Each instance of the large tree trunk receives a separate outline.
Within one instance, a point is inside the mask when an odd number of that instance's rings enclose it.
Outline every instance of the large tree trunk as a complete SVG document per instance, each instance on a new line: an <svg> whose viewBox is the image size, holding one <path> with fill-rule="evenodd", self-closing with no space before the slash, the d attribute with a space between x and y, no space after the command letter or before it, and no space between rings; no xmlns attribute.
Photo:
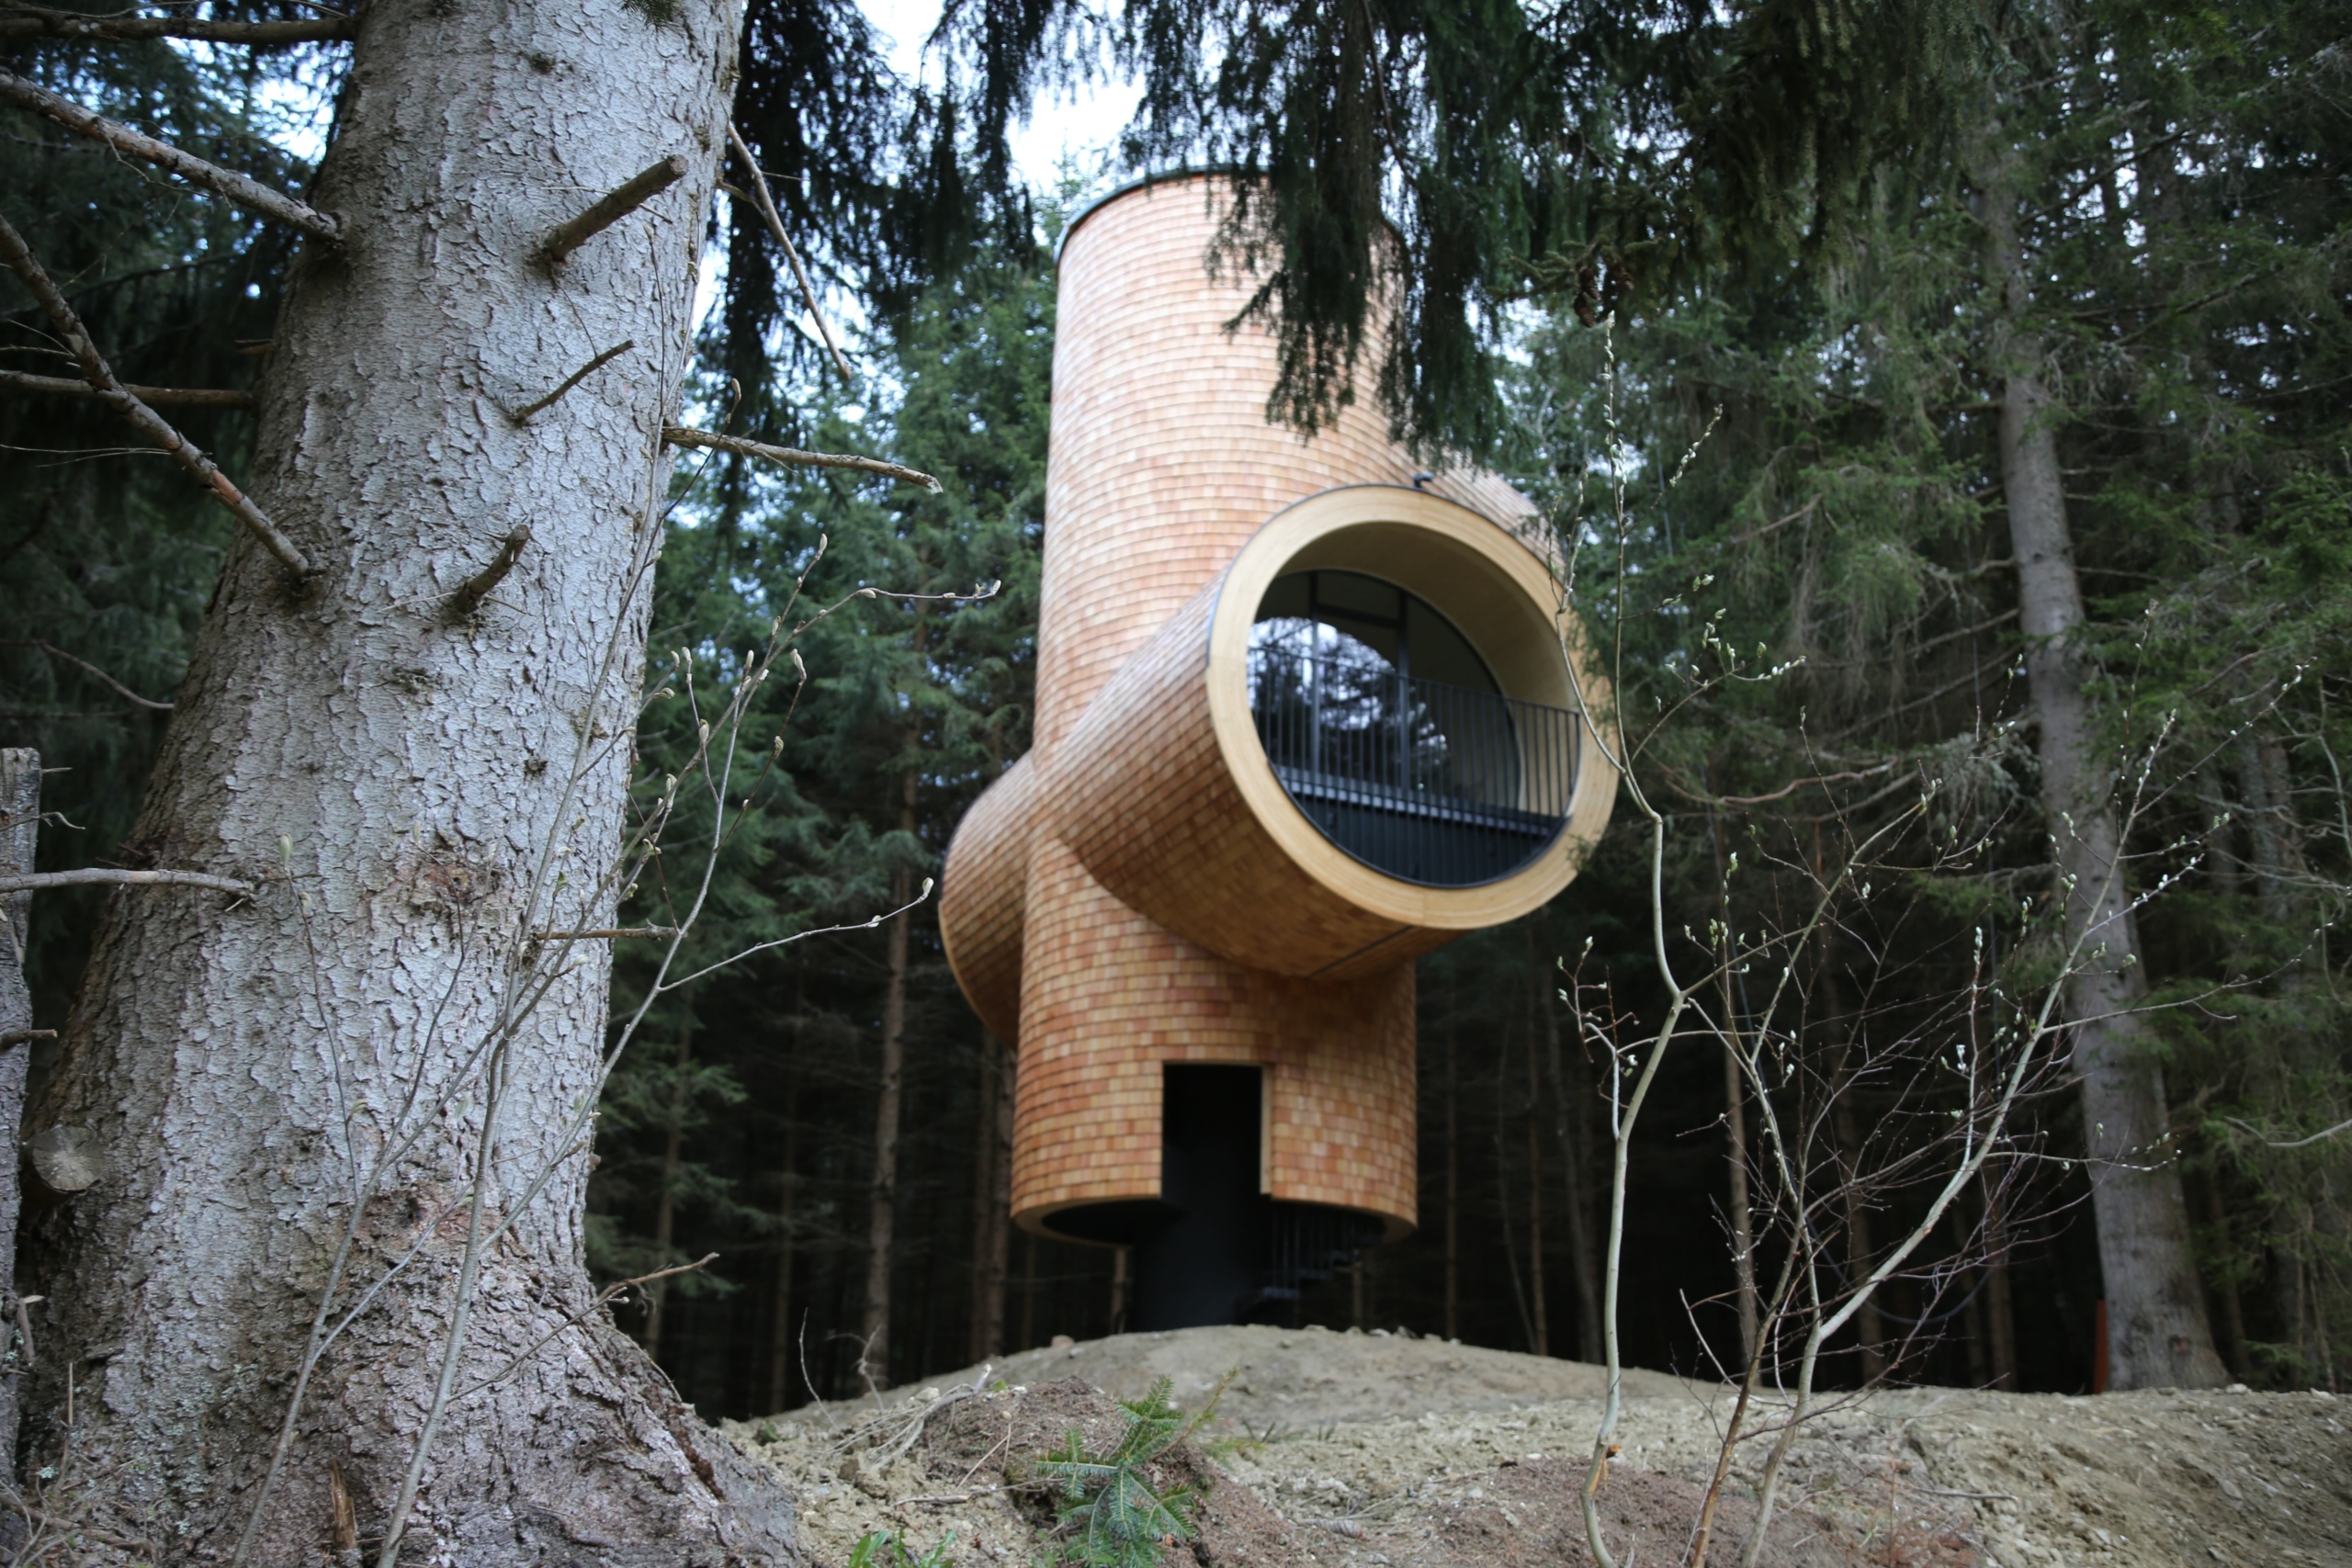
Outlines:
<svg viewBox="0 0 2352 1568"><path fill-rule="evenodd" d="M1573 1284L1577 1305L1577 1354L1582 1360L1597 1363L1603 1359L1598 1275L1592 1240L1587 1178L1590 1145L1589 1102L1584 1074L1577 1068L1581 1057L1570 1057L1563 1051L1551 978L1546 975L1540 1013L1555 1101L1555 1138L1562 1156L1564 1209Z"/></svg>
<svg viewBox="0 0 2352 1568"><path fill-rule="evenodd" d="M2085 617L2040 343L2017 324L2030 290L2016 225L2016 195L2000 173L1986 182L1984 208L1990 271L1999 294L2002 392L1999 423L2003 491L2018 578L2020 626L2036 721L2042 801L2064 893L2065 940L2082 944L2082 964L2067 983L2064 1005L2072 1034L2109 1325L2110 1388L2220 1386L2229 1381L2213 1345L2189 1247L2189 1227L2160 1076L2136 1010L2146 991L2113 796L2116 777L2102 757L2079 638Z"/></svg>
<svg viewBox="0 0 2352 1568"><path fill-rule="evenodd" d="M1012 1094L1011 1053L991 1032L982 1032L980 1102L976 1129L975 1233L969 1359L975 1363L993 1360L1003 1354L1003 1325L1009 1252Z"/></svg>
<svg viewBox="0 0 2352 1568"><path fill-rule="evenodd" d="M1458 1128L1458 1068L1455 1030L1450 1024L1446 1043L1446 1076L1444 1111L1443 1292L1443 1334L1449 1341L1459 1338L1459 1268L1460 1246Z"/></svg>
<svg viewBox="0 0 2352 1568"><path fill-rule="evenodd" d="M684 1019L673 1065L674 1074L667 1103L664 1150L659 1175L653 1240L653 1267L658 1269L670 1267L675 1233L676 1193L684 1150L684 1131L690 1106L689 1088L694 1036L693 987L690 984L681 991ZM666 1301L671 1280L662 1277L646 1285L648 1306L642 1342L648 1353L660 1360L666 1321Z"/></svg>
<svg viewBox="0 0 2352 1568"><path fill-rule="evenodd" d="M1546 1291L1540 1125L1543 1117L1539 1062L1534 1041L1535 1031L1531 1028L1527 1066L1528 1114L1525 1130L1529 1169L1529 1239L1533 1350L1538 1357L1549 1357L1549 1324Z"/></svg>
<svg viewBox="0 0 2352 1568"><path fill-rule="evenodd" d="M22 1198L18 1142L31 1049L32 1008L22 969L29 938L30 893L0 895L0 1348L15 1343L17 1232ZM34 872L40 817L40 760L36 750L0 750L0 876ZM19 1385L25 1348L17 1342L14 1357L0 1371L0 1483L15 1484L14 1459L19 1422ZM0 1547L13 1548L22 1532L0 1532Z"/></svg>
<svg viewBox="0 0 2352 1568"><path fill-rule="evenodd" d="M787 1554L790 1517L592 1302L581 1223L610 968L603 942L535 942L532 932L610 925L650 585L702 229L725 122L737 21L733 0L513 0L495 6L387 0L363 7L350 76L314 200L341 216L348 243L306 255L290 285L260 398L254 497L322 570L299 592L248 538L227 559L126 858L235 875L260 885L250 898L171 886L124 891L108 905L52 1080L29 1124L90 1128L108 1174L32 1229L28 1274L53 1304L33 1391L36 1453L59 1461L68 1368L79 1381L70 1455L50 1506L178 1560L231 1560L250 1517L252 1563L315 1563L346 1488L368 1556L422 1558L461 1564L716 1562ZM543 235L668 155L685 158L686 176L549 268L534 257ZM314 1366L281 1474L264 1487L320 1300L335 1281L329 1325L359 1310ZM519 525L532 530L516 566L470 615L451 603ZM507 414L625 339L637 345L523 426Z"/></svg>
<svg viewBox="0 0 2352 1568"><path fill-rule="evenodd" d="M888 974L881 1028L881 1060L868 1208L867 1262L862 1326L861 1372L872 1389L890 1387L889 1344L892 1275L896 1251L895 1235L898 1153L901 1116L909 914L902 908L889 922L887 942ZM900 872L893 883L893 903L904 907L910 890L907 874Z"/></svg>

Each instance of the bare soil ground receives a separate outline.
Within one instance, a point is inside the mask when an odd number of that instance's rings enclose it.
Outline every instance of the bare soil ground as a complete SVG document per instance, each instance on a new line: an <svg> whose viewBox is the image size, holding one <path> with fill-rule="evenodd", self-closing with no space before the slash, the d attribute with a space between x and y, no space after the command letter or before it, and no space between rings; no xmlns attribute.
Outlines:
<svg viewBox="0 0 2352 1568"><path fill-rule="evenodd" d="M1052 1556L1051 1506L1027 1468L1074 1427L1103 1446L1120 1428L1115 1404L1169 1375L1180 1404L1194 1408L1229 1371L1235 1374L1199 1442L1170 1453L1160 1480L1207 1486L1196 1538L1166 1557L1208 1568L1466 1568L1589 1563L1577 1503L1603 1387L1599 1368L1422 1339L1250 1327L1138 1335L1030 1352L867 1401L728 1427L744 1452L781 1472L800 1499L810 1562L837 1568L866 1530L891 1529L923 1549L952 1534L954 1562L1035 1564ZM2325 1393L2140 1393L2077 1398L1913 1388L1828 1408L1797 1439L1765 1562L1771 1568L2211 1568L2215 1563L2352 1565L2352 1404ZM1601 1494L1613 1554L1638 1568L1681 1562L1731 1399L1721 1388L1629 1372L1620 1453ZM1710 1562L1730 1568L1753 1521L1753 1491L1767 1439L1740 1446Z"/></svg>

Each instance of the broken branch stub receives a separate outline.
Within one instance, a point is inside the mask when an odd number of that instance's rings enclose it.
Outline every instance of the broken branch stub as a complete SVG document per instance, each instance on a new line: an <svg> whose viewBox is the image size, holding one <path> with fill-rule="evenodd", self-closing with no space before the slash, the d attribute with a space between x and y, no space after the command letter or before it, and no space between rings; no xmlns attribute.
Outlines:
<svg viewBox="0 0 2352 1568"><path fill-rule="evenodd" d="M518 524L503 539L498 556L482 570L459 587L452 595L444 611L447 624L455 625L470 618L488 596L511 571L532 534L529 523Z"/></svg>
<svg viewBox="0 0 2352 1568"><path fill-rule="evenodd" d="M26 1149L35 1174L51 1192L66 1197L86 1190L104 1179L107 1167L94 1134L87 1128L75 1125L58 1125L41 1131L29 1141Z"/></svg>
<svg viewBox="0 0 2352 1568"><path fill-rule="evenodd" d="M560 400L588 377L607 363L636 346L633 337L600 353L550 392L510 415L512 422L518 426L524 425L535 415Z"/></svg>
<svg viewBox="0 0 2352 1568"><path fill-rule="evenodd" d="M539 259L551 267L560 265L587 240L619 220L685 175L689 165L683 155L674 154L664 158L607 194L582 213L553 230L539 246Z"/></svg>
<svg viewBox="0 0 2352 1568"><path fill-rule="evenodd" d="M339 243L343 236L338 220L303 202L233 171L223 169L176 147L101 116L10 73L0 70L0 98L46 116L69 129L103 142L126 154L149 162L213 193L259 217L279 222L329 243Z"/></svg>

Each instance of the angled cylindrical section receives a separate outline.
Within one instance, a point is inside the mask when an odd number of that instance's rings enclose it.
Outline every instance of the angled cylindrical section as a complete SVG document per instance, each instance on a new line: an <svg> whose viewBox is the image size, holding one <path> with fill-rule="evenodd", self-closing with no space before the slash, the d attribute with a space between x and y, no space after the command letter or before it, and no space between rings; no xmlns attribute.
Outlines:
<svg viewBox="0 0 2352 1568"><path fill-rule="evenodd" d="M1037 770L1026 755L1011 766L966 814L952 840L942 875L940 922L949 964L966 996L989 1030L1009 1043L1018 1035L1027 852L1035 803Z"/></svg>
<svg viewBox="0 0 2352 1568"><path fill-rule="evenodd" d="M1516 871L1475 886L1430 886L1400 879L1354 857L1307 818L1277 778L1253 721L1248 681L1250 629L1269 587L1281 574L1313 569L1346 570L1407 584L1460 627L1509 697L1577 714L1600 695L1590 673L1575 669L1550 572L1519 542L1454 502L1408 489L1363 485L1328 491L1291 507L1260 529L1224 573L1175 615L1105 685L1052 757L1051 787L1065 840L1098 882L1126 904L1197 945L1283 976L1336 978L1405 961L1473 930L1515 919L1545 902L1568 883L1608 816L1615 778L1594 747L1581 747L1558 835Z"/></svg>

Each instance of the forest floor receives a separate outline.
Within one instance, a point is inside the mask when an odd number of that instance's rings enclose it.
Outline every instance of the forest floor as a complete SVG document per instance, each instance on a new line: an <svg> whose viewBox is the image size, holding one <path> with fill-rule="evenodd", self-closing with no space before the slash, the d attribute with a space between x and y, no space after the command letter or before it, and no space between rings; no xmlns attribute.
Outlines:
<svg viewBox="0 0 2352 1568"><path fill-rule="evenodd" d="M1377 1334L1219 1327L1060 1345L897 1390L876 1399L727 1427L744 1452L778 1471L798 1497L810 1563L840 1568L862 1534L892 1530L920 1552L952 1536L947 1559L962 1568L1051 1561L1053 1505L1028 1468L1077 1428L1095 1452L1114 1443L1123 1426L1114 1399L1138 1397L1159 1375L1174 1379L1177 1403L1195 1409L1229 1371L1234 1375L1208 1424L1154 1467L1160 1484L1205 1486L1193 1541L1165 1555L1171 1568L1467 1568L1589 1563L1577 1500L1600 1405L1601 1370L1577 1363ZM2084 1397L1906 1388L1828 1406L1802 1431L1789 1460L1764 1568L2209 1568L2214 1563L2352 1566L2352 1404L2324 1393L2145 1392ZM1611 1549L1623 1568L1666 1568L1683 1562L1730 1393L1652 1372L1628 1372L1618 1456L1600 1495ZM1753 1486L1765 1444L1742 1443L1717 1520L1712 1562L1732 1568L1753 1518Z"/></svg>

